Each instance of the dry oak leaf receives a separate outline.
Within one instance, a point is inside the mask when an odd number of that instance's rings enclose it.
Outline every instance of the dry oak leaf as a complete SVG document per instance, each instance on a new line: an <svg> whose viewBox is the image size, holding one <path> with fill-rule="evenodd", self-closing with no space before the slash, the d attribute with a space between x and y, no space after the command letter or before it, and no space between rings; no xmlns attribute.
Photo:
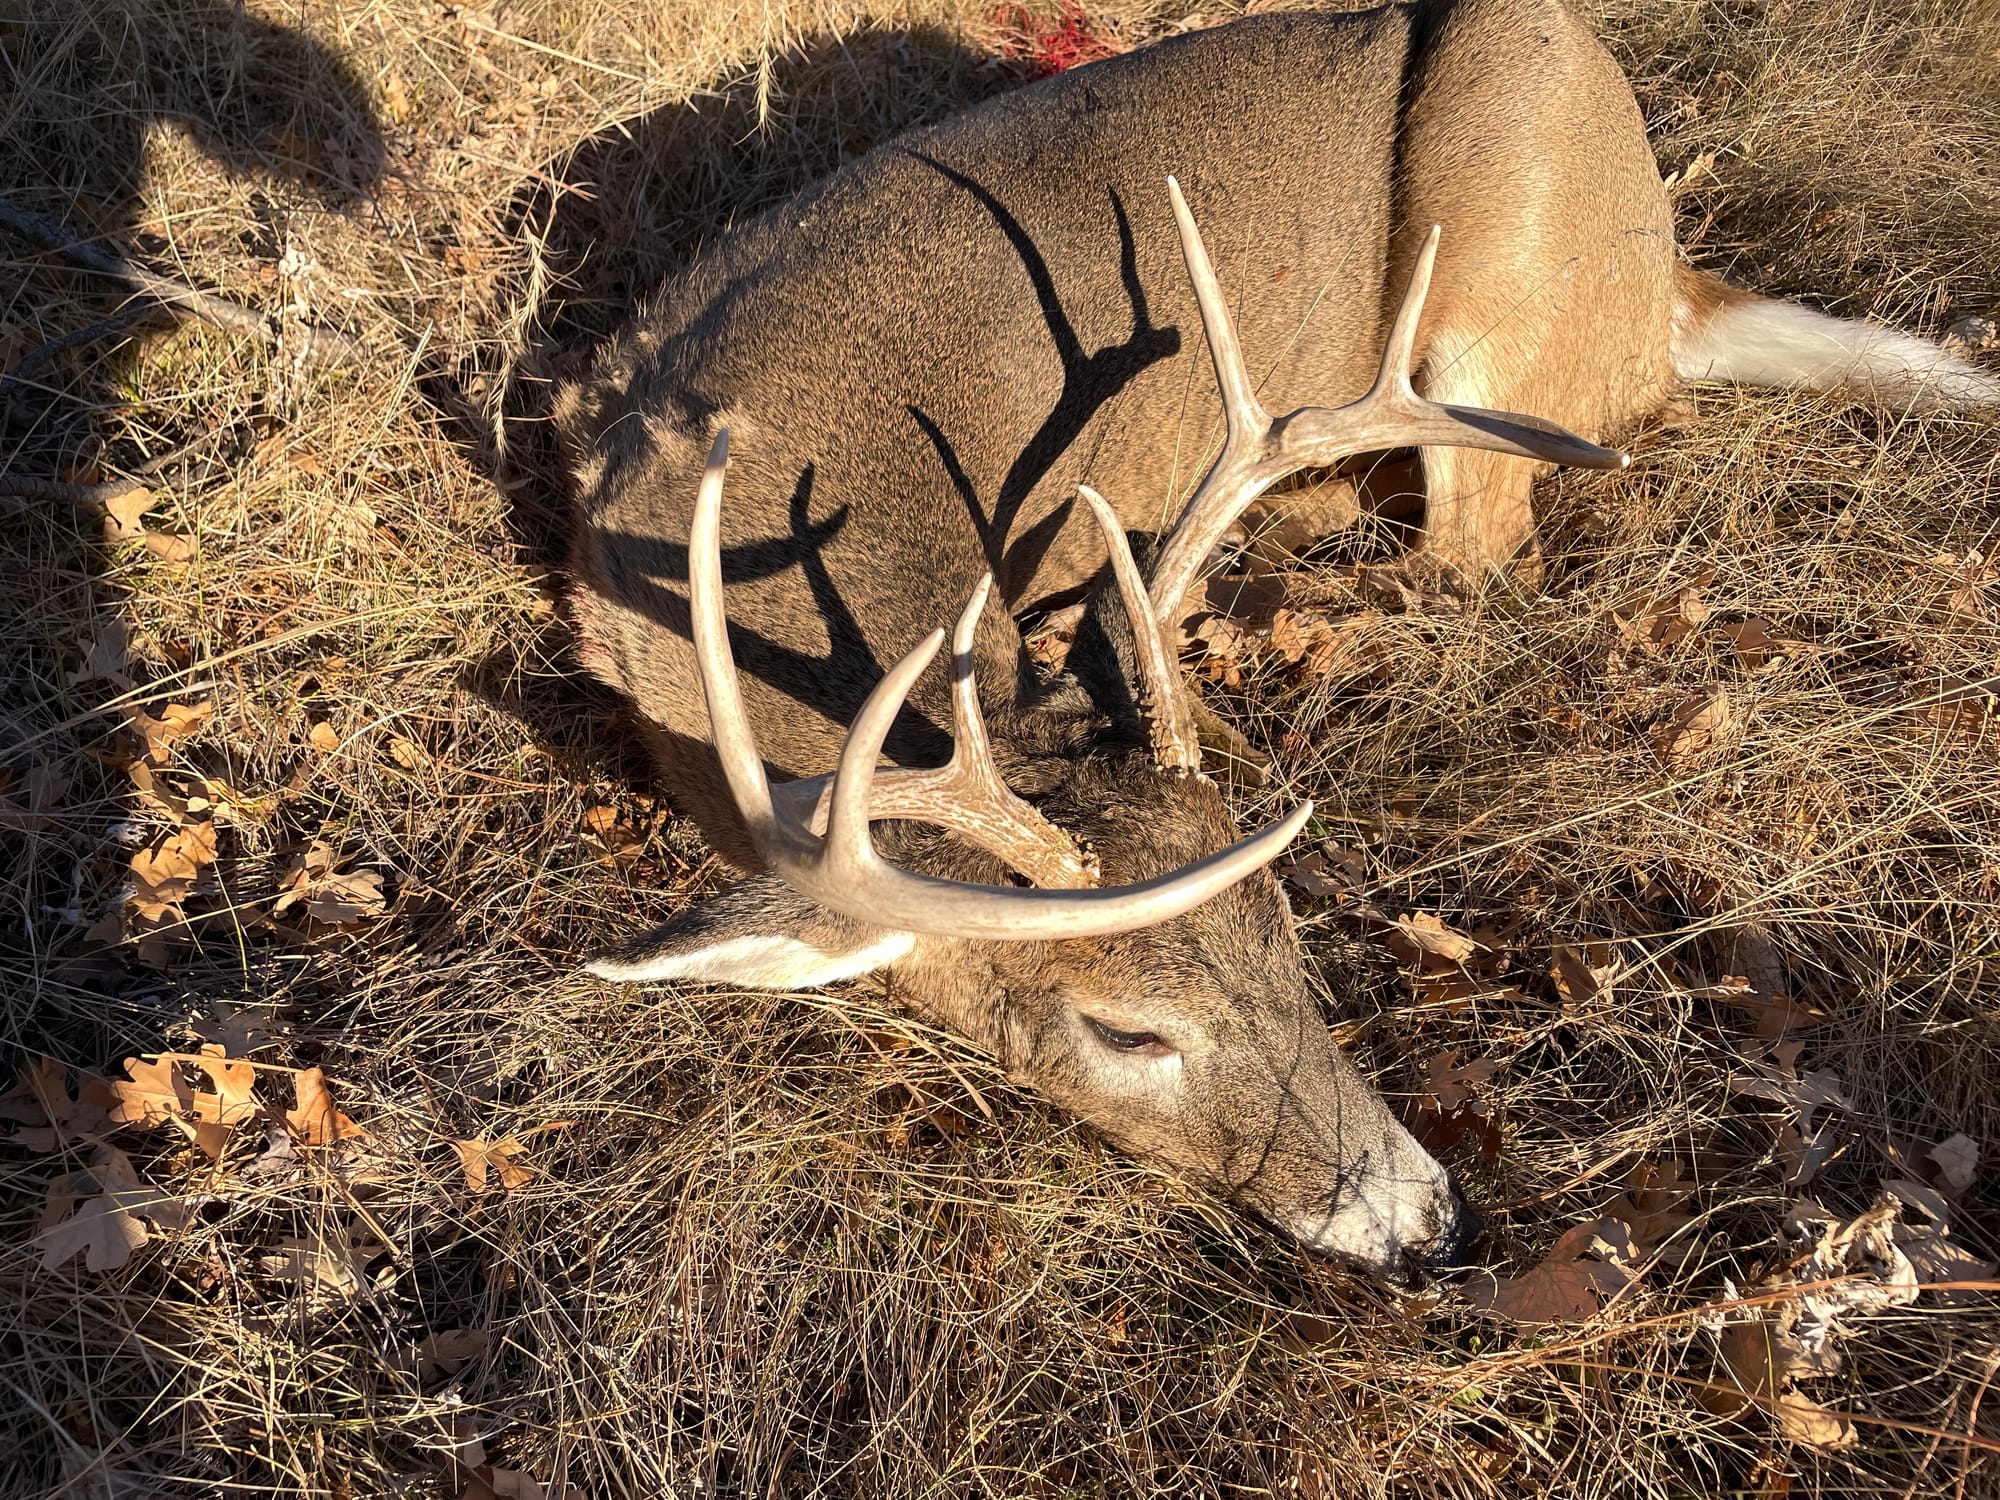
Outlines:
<svg viewBox="0 0 2000 1500"><path fill-rule="evenodd" d="M112 1146L100 1145L93 1150L88 1171L72 1173L52 1184L36 1243L42 1246L41 1268L52 1271L82 1251L89 1271L118 1269L150 1236L140 1214L170 1228L185 1223L185 1211L176 1200L140 1180L127 1154Z"/></svg>
<svg viewBox="0 0 2000 1500"><path fill-rule="evenodd" d="M1609 1221L1601 1220L1573 1227L1563 1235L1545 1259L1518 1277L1489 1276L1467 1288L1474 1307L1517 1323L1532 1326L1586 1321L1600 1311L1601 1301L1625 1290L1636 1277L1618 1266L1601 1260L1583 1258L1587 1252L1615 1253L1630 1244L1622 1230Z"/></svg>
<svg viewBox="0 0 2000 1500"><path fill-rule="evenodd" d="M490 1334L484 1329L461 1329L442 1332L427 1337L416 1348L417 1375L420 1380L428 1380L439 1374L456 1374L465 1364L484 1355L490 1345Z"/></svg>
<svg viewBox="0 0 2000 1500"><path fill-rule="evenodd" d="M1661 1162L1639 1162L1628 1173L1626 1190L1604 1205L1604 1214L1623 1223L1631 1232L1637 1254L1647 1258L1693 1219L1680 1208L1693 1193L1694 1184L1682 1180L1679 1160Z"/></svg>
<svg viewBox="0 0 2000 1500"><path fill-rule="evenodd" d="M331 925L355 924L381 915L386 907L381 873L369 870L340 872L333 851L324 844L314 843L284 880L272 910L275 916L298 904L310 919Z"/></svg>
<svg viewBox="0 0 2000 1500"><path fill-rule="evenodd" d="M129 899L134 909L145 920L156 922L166 919L168 908L181 906L216 858L217 836L213 823L203 822L187 825L161 842L157 847L140 851L130 862L134 888Z"/></svg>
<svg viewBox="0 0 2000 1500"><path fill-rule="evenodd" d="M1635 596L1613 606L1603 618L1617 630L1621 647L1652 655L1678 644L1701 627L1709 619L1711 611L1700 591L1713 580L1713 573L1704 573L1689 585L1668 594L1656 596Z"/></svg>
<svg viewBox="0 0 2000 1500"><path fill-rule="evenodd" d="M1451 1048L1431 1059L1427 1066L1431 1099L1440 1111L1449 1113L1466 1104L1477 1108L1475 1086L1490 1081L1498 1066L1492 1058L1483 1058L1461 1065L1457 1061L1459 1049Z"/></svg>
<svg viewBox="0 0 2000 1500"><path fill-rule="evenodd" d="M192 1112L195 1120L230 1127L254 1117L262 1110L262 1102L255 1097L256 1068L252 1064L230 1061L221 1045L204 1045L194 1065L209 1077L216 1090L214 1094L198 1093L192 1097Z"/></svg>
<svg viewBox="0 0 2000 1500"><path fill-rule="evenodd" d="M511 1192L524 1186L538 1174L522 1160L527 1148L516 1136L510 1136L491 1142L483 1138L458 1140L454 1143L469 1187L475 1192L484 1192L488 1188L489 1172L497 1176L501 1189Z"/></svg>
<svg viewBox="0 0 2000 1500"><path fill-rule="evenodd" d="M38 762L22 778L20 800L12 796L0 797L0 828L18 832L35 832L47 828L52 821L51 816L71 784L56 762ZM13 792L13 783L11 773L0 773L0 791Z"/></svg>
<svg viewBox="0 0 2000 1500"><path fill-rule="evenodd" d="M1611 1001L1618 970L1609 942L1592 942L1580 946L1564 944L1554 948L1551 974L1566 1013L1576 1013Z"/></svg>
<svg viewBox="0 0 2000 1500"><path fill-rule="evenodd" d="M139 540L146 535L143 518L157 500L156 494L146 487L135 485L105 499L104 537L107 541L116 542Z"/></svg>
<svg viewBox="0 0 2000 1500"><path fill-rule="evenodd" d="M1965 1133L1957 1133L1925 1152L1953 1194L1963 1194L1972 1186L1976 1176L1980 1153L1979 1143Z"/></svg>
<svg viewBox="0 0 2000 1500"><path fill-rule="evenodd" d="M40 1056L34 1063L23 1068L5 1094L0 1096L0 1118L22 1127L0 1138L0 1144L16 1145L31 1150L52 1151L61 1143L83 1140L108 1124L108 1111L116 1098L102 1079L80 1072L76 1097L70 1097L66 1067L53 1059Z"/></svg>
<svg viewBox="0 0 2000 1500"><path fill-rule="evenodd" d="M1448 925L1436 914L1426 912L1404 913L1394 922L1395 934L1391 939L1392 946L1406 949L1404 958L1422 963L1427 957L1436 958L1455 965L1464 965L1481 946L1473 937Z"/></svg>
<svg viewBox="0 0 2000 1500"><path fill-rule="evenodd" d="M1656 743L1661 757L1671 766L1680 767L1692 764L1707 756L1741 726L1730 692L1725 688L1718 687L1680 709L1657 734Z"/></svg>
<svg viewBox="0 0 2000 1500"><path fill-rule="evenodd" d="M283 1237L264 1259L264 1269L276 1278L310 1287L317 1286L349 1298L357 1297L373 1284L368 1273L369 1266L387 1252L387 1247L369 1238L364 1230L348 1229L331 1236Z"/></svg>
<svg viewBox="0 0 2000 1500"><path fill-rule="evenodd" d="M129 710L129 723L144 742L148 759L155 765L165 766L170 758L172 745L178 740L199 732L213 714L214 706L212 700L193 705L169 703L156 718L137 708Z"/></svg>
<svg viewBox="0 0 2000 1500"><path fill-rule="evenodd" d="M1773 1412L1782 1435L1788 1439L1826 1449L1851 1448L1858 1440L1853 1423L1844 1415L1820 1405L1791 1387L1793 1376L1798 1370L1798 1355L1774 1324L1757 1319L1726 1324L1722 1330L1718 1352L1731 1381L1752 1400L1736 1401L1720 1390L1705 1389L1700 1393L1704 1404L1721 1416L1735 1416L1753 1404Z"/></svg>
<svg viewBox="0 0 2000 1500"><path fill-rule="evenodd" d="M112 1122L150 1128L172 1121L181 1121L192 1112L193 1094L173 1062L127 1057L123 1064L127 1078L111 1081L110 1089L116 1100L110 1112Z"/></svg>
<svg viewBox="0 0 2000 1500"><path fill-rule="evenodd" d="M332 1144L340 1140L367 1136L368 1132L336 1107L326 1086L322 1070L316 1067L301 1071L295 1078L297 1105L286 1116L288 1123L306 1145L319 1146Z"/></svg>
<svg viewBox="0 0 2000 1500"><path fill-rule="evenodd" d="M1777 1066L1754 1060L1755 1075L1737 1075L1731 1079L1731 1088L1735 1092L1790 1105L1797 1111L1799 1128L1802 1133L1813 1132L1815 1117L1821 1109L1834 1109L1851 1114L1855 1106L1844 1093L1840 1076L1830 1071L1814 1070L1801 1076L1794 1072L1790 1060L1797 1053L1788 1049L1779 1049Z"/></svg>

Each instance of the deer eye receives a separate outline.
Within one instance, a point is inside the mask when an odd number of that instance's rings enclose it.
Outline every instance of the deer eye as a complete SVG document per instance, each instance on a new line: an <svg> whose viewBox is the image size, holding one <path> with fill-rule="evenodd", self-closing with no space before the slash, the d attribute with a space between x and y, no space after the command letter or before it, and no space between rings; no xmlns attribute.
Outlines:
<svg viewBox="0 0 2000 1500"><path fill-rule="evenodd" d="M1103 1043L1114 1050L1131 1053L1149 1052L1162 1053L1172 1050L1154 1033L1143 1031L1125 1031L1114 1028L1093 1017L1083 1017L1092 1030Z"/></svg>

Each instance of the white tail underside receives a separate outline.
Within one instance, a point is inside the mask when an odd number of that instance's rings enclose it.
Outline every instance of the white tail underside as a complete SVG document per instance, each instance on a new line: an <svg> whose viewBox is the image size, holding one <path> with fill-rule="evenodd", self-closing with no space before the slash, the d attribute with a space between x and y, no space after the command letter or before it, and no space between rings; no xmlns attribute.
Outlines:
<svg viewBox="0 0 2000 1500"><path fill-rule="evenodd" d="M1835 318L1786 301L1759 299L1724 304L1704 320L1684 305L1676 311L1672 353L1675 370L1682 379L1729 381L1755 385L1855 390L1887 405L1941 409L2000 406L2000 379L1934 343L1868 322Z"/></svg>

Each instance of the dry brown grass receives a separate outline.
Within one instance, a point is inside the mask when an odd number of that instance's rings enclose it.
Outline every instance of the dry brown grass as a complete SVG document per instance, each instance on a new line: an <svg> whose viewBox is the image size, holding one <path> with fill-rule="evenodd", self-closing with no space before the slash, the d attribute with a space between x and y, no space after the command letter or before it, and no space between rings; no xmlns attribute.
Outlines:
<svg viewBox="0 0 2000 1500"><path fill-rule="evenodd" d="M1253 672L1231 705L1330 814L1319 834L1364 854L1376 901L1505 933L1470 1003L1439 1003L1363 927L1325 906L1307 924L1333 1018L1396 1096L1446 1047L1495 1058L1505 1149L1472 1174L1497 1215L1489 1259L1523 1265L1608 1199L1634 1160L1679 1159L1699 1181L1689 1258L1590 1324L1534 1335L1478 1319L1457 1292L1410 1304L1306 1256L1112 1154L964 1050L857 993L817 999L614 989L575 973L583 947L712 883L699 839L666 811L614 703L578 680L546 585L554 496L538 396L550 368L719 227L900 127L1017 82L982 4L327 5L34 0L0 9L0 196L211 287L351 330L366 357L325 371L200 327L143 328L68 351L1 398L6 476L148 472L152 528L192 543L184 560L105 540L88 510L5 499L3 742L15 802L38 765L70 783L44 826L5 834L0 1042L90 1068L193 1040L190 1023L247 1006L275 1036L259 1060L324 1067L369 1139L264 1162L248 1128L217 1167L169 1130L118 1134L145 1176L195 1209L115 1272L37 1268L43 1190L84 1152L0 1156L0 1470L14 1494L455 1493L451 1433L480 1432L493 1463L594 1494L1954 1495L1995 1493L2000 1319L1984 1304L1876 1319L1816 1398L1862 1415L1858 1448L1821 1454L1702 1403L1719 1370L1694 1311L1752 1278L1788 1199L1769 1112L1731 1095L1743 1019L1687 987L1754 966L1825 1008L1803 1061L1841 1074L1857 1104L1849 1148L1813 1190L1857 1210L1892 1168L1890 1143L1966 1132L2000 1149L2000 732L1987 695L1919 717L2000 668L2000 587L1965 586L1934 558L2000 551L2000 471L1991 423L1881 420L1823 402L1704 391L1696 423L1650 435L1631 473L1551 484L1545 590L1388 612L1366 628L1386 667L1362 685ZM1992 4L1615 0L1598 8L1674 170L1716 152L1680 195L1684 237L1703 264L1929 329L2000 299L2000 20ZM144 957L85 931L120 906L132 853L176 820L133 795L124 707L207 701L215 717L174 749L171 785L226 784L214 877ZM117 293L6 242L0 365L118 311ZM301 928L270 905L313 841L386 878L388 914L349 928ZM384 1234L367 1290L303 1289L271 1272L279 1239ZM1608 608L1698 583L1711 623L1665 652L1618 652ZM1719 685L1741 723L1715 755L1663 763L1656 726ZM534 1132L525 1186L472 1192L451 1142ZM1597 1002L1565 1006L1547 975L1553 947L1609 941L1622 974ZM458 1373L419 1372L411 1352L430 1333L468 1327L490 1342ZM1753 671L1721 628L1753 616L1801 645ZM1993 1188L1977 1186L1955 1233L1991 1259L2000 1235ZM1174 28L1181 9L1130 5L1102 23L1124 44ZM601 806L633 830L617 860L585 822ZM1353 579L1332 561L1298 585L1339 604ZM122 629L124 660L93 676L91 645Z"/></svg>

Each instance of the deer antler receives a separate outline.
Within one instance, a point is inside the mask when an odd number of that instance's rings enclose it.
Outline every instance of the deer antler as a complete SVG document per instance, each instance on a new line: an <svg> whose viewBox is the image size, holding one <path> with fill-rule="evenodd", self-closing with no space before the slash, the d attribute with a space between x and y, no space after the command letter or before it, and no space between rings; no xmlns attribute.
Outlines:
<svg viewBox="0 0 2000 1500"><path fill-rule="evenodd" d="M1069 834L1011 791L998 772L981 710L973 664L974 636L994 579L990 572L981 579L962 613L952 638L954 749L944 768L877 770L869 802L870 818L924 821L946 827L1001 858L1041 888L1094 887L1098 873ZM774 799L811 832L823 836L828 826L834 776L822 775L786 783L773 790Z"/></svg>
<svg viewBox="0 0 2000 1500"><path fill-rule="evenodd" d="M1274 483L1304 468L1328 466L1354 453L1414 446L1454 446L1480 448L1550 462L1606 469L1622 468L1629 459L1532 416L1429 402L1415 393L1410 377L1419 323L1441 232L1436 225L1428 233L1390 331L1375 384L1360 400L1338 408L1309 406L1273 419L1257 401L1225 299L1178 181L1169 176L1168 186L1223 403L1227 427L1223 451L1204 477L1158 557L1149 590L1156 618L1167 632L1178 628L1183 600L1210 550L1251 503Z"/></svg>
<svg viewBox="0 0 2000 1500"><path fill-rule="evenodd" d="M1051 890L958 883L901 870L880 859L871 841L870 818L884 816L875 803L876 763L891 724L917 679L941 647L945 633L939 629L888 670L855 717L832 779L823 838L795 810L793 797L775 801L738 691L722 596L719 519L728 443L727 429L718 434L701 482L689 542L689 593L694 641L715 746L740 814L765 862L786 884L831 910L871 923L935 935L970 939L1047 940L1104 936L1170 920L1236 883L1277 856L1310 817L1311 802L1229 848L1149 881L1111 889ZM970 609L959 623L966 671L955 686L958 703L977 715L976 695L970 691ZM982 724L973 743L959 744L953 757L991 762ZM902 816L938 821L935 792ZM798 802L816 803L822 789L815 787ZM973 769L965 774L984 779L989 772Z"/></svg>

